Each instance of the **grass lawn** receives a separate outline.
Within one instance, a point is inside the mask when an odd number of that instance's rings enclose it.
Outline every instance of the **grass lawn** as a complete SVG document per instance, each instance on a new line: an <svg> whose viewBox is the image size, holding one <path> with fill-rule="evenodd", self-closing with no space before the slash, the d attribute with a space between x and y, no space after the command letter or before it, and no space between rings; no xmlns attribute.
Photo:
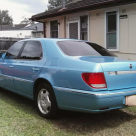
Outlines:
<svg viewBox="0 0 136 136"><path fill-rule="evenodd" d="M0 136L83 136L81 135L88 136L98 135L111 136L116 136L120 135L124 136L129 135L136 135L136 109L135 107L131 107L126 109L121 110L117 110L100 114L92 114L80 113L64 111L61 112L59 117L55 120L47 120L39 116L36 111L34 105L32 101L20 96L5 90L1 89L0 90Z"/></svg>

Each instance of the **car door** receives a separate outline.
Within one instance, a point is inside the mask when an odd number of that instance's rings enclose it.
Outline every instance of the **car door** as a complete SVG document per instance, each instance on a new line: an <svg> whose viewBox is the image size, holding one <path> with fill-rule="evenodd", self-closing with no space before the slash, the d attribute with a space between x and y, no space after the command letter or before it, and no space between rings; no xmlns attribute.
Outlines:
<svg viewBox="0 0 136 136"><path fill-rule="evenodd" d="M13 62L13 65L12 65L15 71L16 75L14 76L14 80L15 88L16 90L23 94L31 97L33 94L33 83L35 79L38 75L42 69L45 63L45 58L43 56L43 51L41 42L37 41L28 40L27 42L22 50L22 51L19 55L19 59L17 61Z"/></svg>
<svg viewBox="0 0 136 136"><path fill-rule="evenodd" d="M7 88L12 89L14 90L15 88L13 81L13 79L16 74L16 73L12 66L12 63L16 61L18 57L18 55L22 48L25 42L21 41L22 42L18 42L11 46L5 54L5 55L4 59L1 59L0 64L0 85Z"/></svg>

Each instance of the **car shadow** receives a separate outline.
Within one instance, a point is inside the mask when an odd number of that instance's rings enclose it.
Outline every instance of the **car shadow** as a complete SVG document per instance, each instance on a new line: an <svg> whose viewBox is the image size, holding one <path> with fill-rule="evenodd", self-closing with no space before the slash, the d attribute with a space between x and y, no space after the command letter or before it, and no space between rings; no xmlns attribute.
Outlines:
<svg viewBox="0 0 136 136"><path fill-rule="evenodd" d="M115 110L108 112L98 114L94 114L75 112L65 111L61 110L63 111L60 111L58 118L53 120L48 120L53 126L61 130L63 130L67 132L70 132L79 133L83 135L87 133L96 133L101 130L109 128L113 128L117 127L121 124L128 122L136 118L136 115L129 113L128 113L123 110ZM8 91L0 88L0 100L5 101L3 102L10 104L8 105L16 106L18 109L28 113L32 116L37 119L43 120L43 118L39 116L36 110L35 109L34 102L28 99L21 96ZM47 121L46 118L45 121ZM8 102L11 101L10 103Z"/></svg>

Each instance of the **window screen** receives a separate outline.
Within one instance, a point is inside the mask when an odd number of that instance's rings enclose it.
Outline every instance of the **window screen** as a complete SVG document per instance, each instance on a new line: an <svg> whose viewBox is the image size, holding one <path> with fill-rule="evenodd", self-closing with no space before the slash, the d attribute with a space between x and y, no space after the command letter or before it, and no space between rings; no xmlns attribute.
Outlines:
<svg viewBox="0 0 136 136"><path fill-rule="evenodd" d="M69 56L117 56L111 53L107 50L100 46L96 44L87 42L77 41L62 41L58 42L58 45L65 54Z"/></svg>
<svg viewBox="0 0 136 136"><path fill-rule="evenodd" d="M69 38L72 39L78 39L78 22L74 22L76 23L69 23Z"/></svg>
<svg viewBox="0 0 136 136"><path fill-rule="evenodd" d="M20 59L24 59L35 60L40 60L42 56L42 50L41 43L37 41L28 41L25 46L21 55Z"/></svg>

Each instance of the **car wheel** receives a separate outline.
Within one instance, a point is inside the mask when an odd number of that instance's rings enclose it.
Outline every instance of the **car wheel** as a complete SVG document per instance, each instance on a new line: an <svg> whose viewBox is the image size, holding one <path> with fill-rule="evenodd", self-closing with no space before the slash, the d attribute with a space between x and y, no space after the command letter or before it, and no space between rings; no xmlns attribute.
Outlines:
<svg viewBox="0 0 136 136"><path fill-rule="evenodd" d="M55 118L57 115L58 109L56 100L53 90L51 86L45 83L42 84L38 87L36 93L37 91L36 96L36 106L38 111L41 116L48 119L53 118Z"/></svg>

